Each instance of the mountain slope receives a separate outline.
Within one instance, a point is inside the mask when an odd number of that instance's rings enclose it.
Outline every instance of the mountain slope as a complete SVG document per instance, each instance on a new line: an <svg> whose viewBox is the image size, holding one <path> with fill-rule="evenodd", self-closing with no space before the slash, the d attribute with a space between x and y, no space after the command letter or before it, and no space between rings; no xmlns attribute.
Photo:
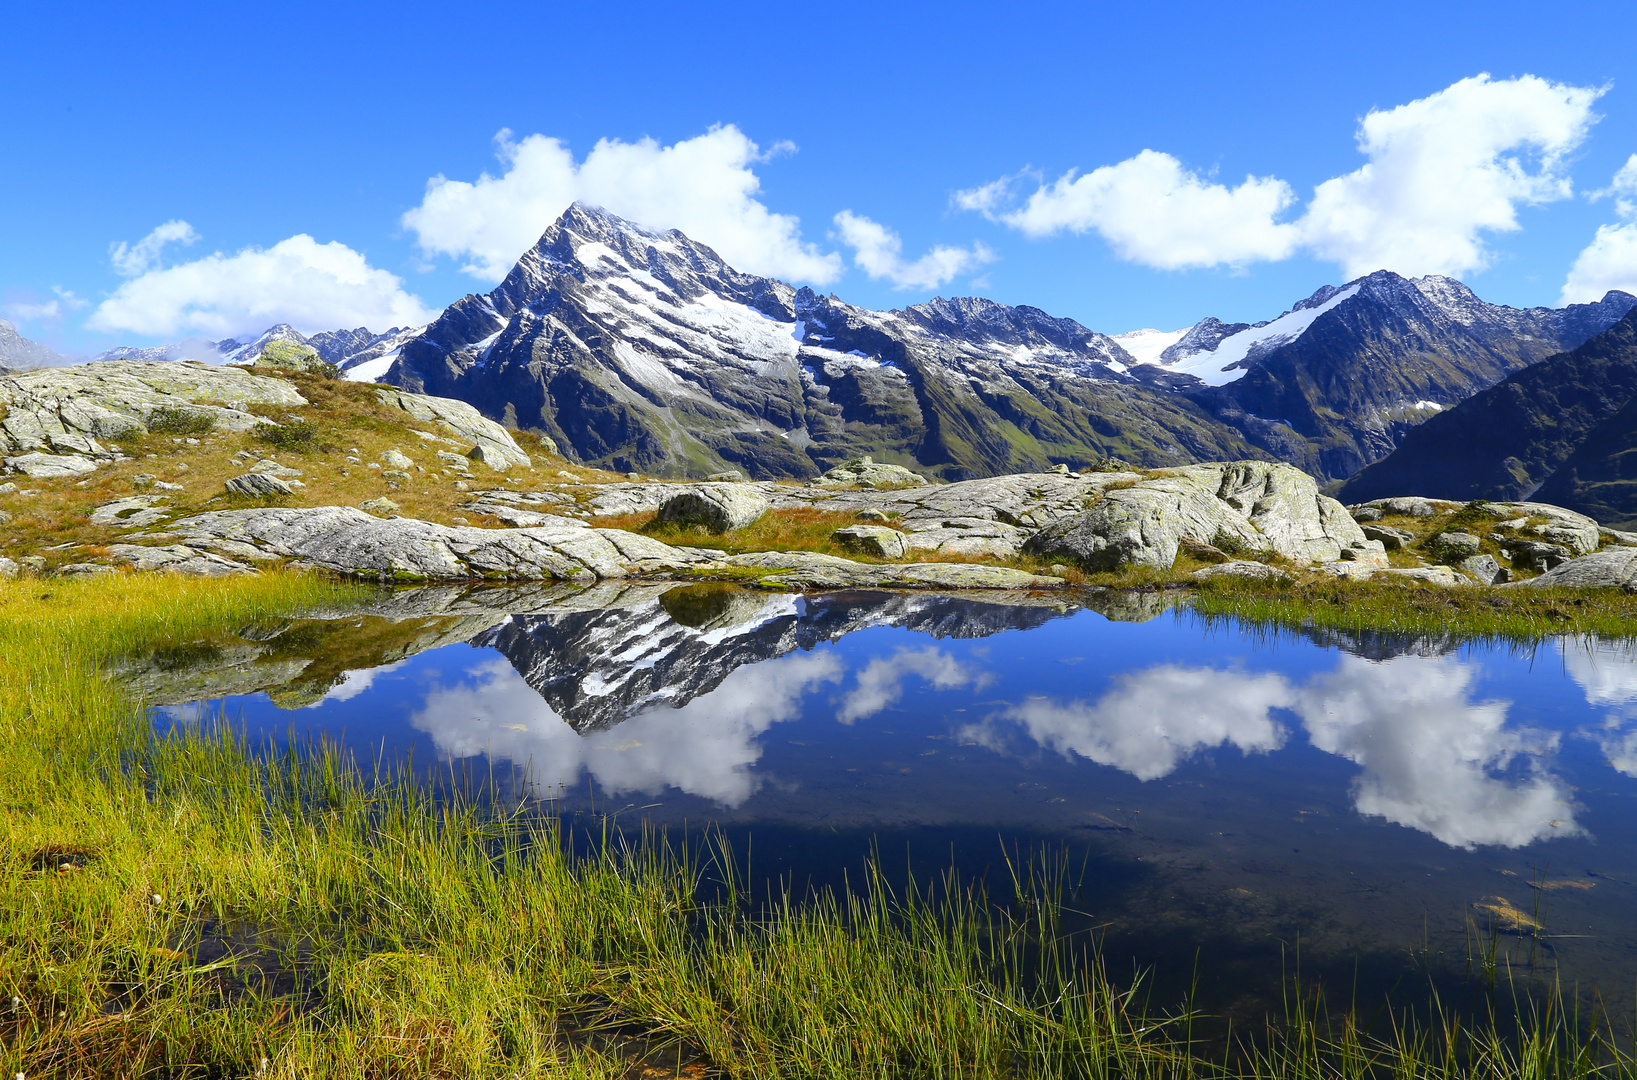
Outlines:
<svg viewBox="0 0 1637 1080"><path fill-rule="evenodd" d="M1544 484L1581 449L1601 457L1583 456L1575 465L1590 481L1599 462L1620 451L1615 427L1588 450L1587 441L1637 395L1637 314L1636 310L1578 348L1524 369L1410 432L1393 454L1363 470L1342 487L1339 498L1354 502L1395 495L1419 494L1444 498L1514 500L1536 495L1546 498ZM1579 510L1558 491L1551 501ZM1631 516L1604 513L1598 519L1626 519Z"/></svg>
<svg viewBox="0 0 1637 1080"><path fill-rule="evenodd" d="M64 357L45 345L23 337L17 331L15 325L4 319L0 319L0 368L19 369L43 366L55 366L70 363L70 358Z"/></svg>
<svg viewBox="0 0 1637 1080"><path fill-rule="evenodd" d="M1127 372L1134 361L1115 341L1069 320L977 299L939 300L902 311L875 312L732 269L710 249L676 232L651 231L578 203L553 224L495 291L458 300L421 335L406 343L384 380L408 389L468 400L493 418L550 436L566 453L587 463L664 475L702 475L735 465L758 477L807 476L864 453L949 479L1043 469L1053 462L1085 462L1113 455L1147 466L1260 455L1234 431L1185 398L1145 385Z"/></svg>
<svg viewBox="0 0 1637 1080"><path fill-rule="evenodd" d="M1637 297L1613 291L1597 304L1522 310L1484 303L1461 283L1440 276L1412 280L1381 270L1339 289L1327 286L1281 319L1219 338L1212 353L1185 353L1186 337L1171 348L1173 367L1213 376L1220 384L1184 391L1255 444L1323 479L1342 479L1393 452L1408 432L1434 415L1544 358L1577 347L1615 323L1637 304ZM1296 335L1275 333L1289 322ZM1220 371L1224 360L1236 367Z"/></svg>

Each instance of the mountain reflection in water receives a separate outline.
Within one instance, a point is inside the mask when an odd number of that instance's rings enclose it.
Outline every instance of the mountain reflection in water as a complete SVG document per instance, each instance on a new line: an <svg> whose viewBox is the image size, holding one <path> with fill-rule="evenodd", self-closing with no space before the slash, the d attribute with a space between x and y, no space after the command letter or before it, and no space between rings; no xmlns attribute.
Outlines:
<svg viewBox="0 0 1637 1080"><path fill-rule="evenodd" d="M1281 633L1171 611L1175 594L909 594L867 591L791 596L713 585L635 584L535 590L409 590L386 594L363 611L263 628L128 662L123 674L173 722L196 723L219 700L222 715L262 738L323 731L345 740L360 758L413 752L416 760L485 762L562 807L621 809L660 825L710 822L754 836L777 876L830 881L880 842L987 867L1005 843L1059 845L1084 852L1105 896L1098 923L1151 951L1231 933L1252 951L1299 939L1316 953L1378 950L1398 964L1414 949L1459 948L1499 895L1525 911L1551 889L1551 963L1612 986L1630 985L1637 947L1637 656L1626 646L1570 638L1516 651L1447 640Z"/></svg>

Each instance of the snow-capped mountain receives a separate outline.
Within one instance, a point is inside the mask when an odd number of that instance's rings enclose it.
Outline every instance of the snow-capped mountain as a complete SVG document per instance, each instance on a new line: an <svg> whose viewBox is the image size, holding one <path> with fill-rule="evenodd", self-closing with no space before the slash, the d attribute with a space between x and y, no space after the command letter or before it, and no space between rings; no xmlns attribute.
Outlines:
<svg viewBox="0 0 1637 1080"><path fill-rule="evenodd" d="M375 381L390 367L403 343L423 331L425 327L393 328L379 335L365 328L321 332L308 338L289 324L279 323L254 337L213 341L198 338L147 348L123 347L107 350L93 357L93 361L123 359L149 361L192 360L217 364L251 364L275 341L311 346L324 359L342 369L351 380Z"/></svg>
<svg viewBox="0 0 1637 1080"><path fill-rule="evenodd" d="M1599 303L1552 308L1518 309L1486 303L1459 281L1438 275L1409 279L1381 270L1341 286L1325 286L1272 321L1230 324L1210 317L1182 331L1143 330L1116 336L1138 362L1137 378L1163 371L1167 387L1191 397L1262 449L1325 479L1342 479L1392 452L1410 429L1531 364L1576 347L1616 323L1637 301L1627 293L1610 292Z"/></svg>
<svg viewBox="0 0 1637 1080"><path fill-rule="evenodd" d="M949 479L1043 469L1054 462L1088 462L1112 455L1154 466L1251 452L1236 432L1204 415L1193 403L1132 377L1134 358L1109 337L1040 311L977 299L941 299L899 311L873 311L733 269L711 250L676 231L653 231L579 203L561 215L495 291L458 300L421 335L407 343L384 381L426 393L463 398L492 416L548 434L573 457L602 466L668 475L699 475L737 466L758 477L806 476L865 452Z"/></svg>
<svg viewBox="0 0 1637 1080"><path fill-rule="evenodd" d="M379 381L396 360L404 343L416 337L427 328L423 326L406 328L394 327L378 335L365 328L322 332L306 339L306 343L315 349L323 359L337 366L353 381Z"/></svg>

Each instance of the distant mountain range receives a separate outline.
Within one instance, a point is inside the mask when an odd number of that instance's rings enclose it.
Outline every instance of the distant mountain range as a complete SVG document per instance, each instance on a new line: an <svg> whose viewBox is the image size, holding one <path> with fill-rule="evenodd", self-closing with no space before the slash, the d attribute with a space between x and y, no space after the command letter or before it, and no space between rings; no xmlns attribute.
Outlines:
<svg viewBox="0 0 1637 1080"><path fill-rule="evenodd" d="M1611 291L1599 303L1523 310L1485 303L1458 281L1438 276L1408 279L1387 271L1319 290L1275 319L1250 325L1207 318L1182 331L1142 330L1111 337L1036 309L975 298L937 299L901 310L875 311L734 269L709 248L676 231L652 230L578 203L557 220L495 290L457 300L427 327L328 331L308 338L282 323L252 340L193 340L151 349L114 349L95 357L251 363L274 339L306 343L354 377L469 401L495 419L550 436L571 459L616 470L682 477L740 468L757 478L806 477L863 453L947 480L1090 463L1111 457L1150 467L1250 456L1290 461L1325 481L1341 481L1393 453L1419 425L1553 355L1577 349L1637 307L1637 297ZM29 366L26 349L43 350L0 322L0 365Z"/></svg>
<svg viewBox="0 0 1637 1080"><path fill-rule="evenodd" d="M1350 502L1401 494L1421 494L1453 499L1538 500L1572 508L1618 528L1637 524L1637 310L1575 349L1530 366L1409 432L1395 453L1361 471L1341 488L1341 497Z"/></svg>
<svg viewBox="0 0 1637 1080"><path fill-rule="evenodd" d="M978 299L939 299L902 310L876 312L736 270L682 233L651 231L592 207L575 205L553 224L495 291L458 300L403 350L383 380L415 390L468 400L493 417L548 434L571 455L593 465L667 475L699 475L734 466L760 477L806 476L864 452L947 480L1117 458L1152 467L1213 458L1256 456L1291 461L1324 480L1340 480L1390 453L1415 425L1530 364L1581 343L1621 319L1637 298L1612 292L1597 304L1519 310L1486 303L1448 277L1407 279L1386 271L1315 293L1275 320L1249 326L1207 319L1182 332L1143 331L1114 338L1035 309Z"/></svg>

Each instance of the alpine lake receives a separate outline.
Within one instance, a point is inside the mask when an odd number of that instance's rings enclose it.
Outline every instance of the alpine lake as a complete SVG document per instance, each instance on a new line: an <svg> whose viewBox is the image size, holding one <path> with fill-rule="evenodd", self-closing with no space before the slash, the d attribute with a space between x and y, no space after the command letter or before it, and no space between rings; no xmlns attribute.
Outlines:
<svg viewBox="0 0 1637 1080"><path fill-rule="evenodd" d="M1573 636L1519 644L1285 631L1194 614L1175 593L764 593L723 585L633 583L577 588L426 588L386 591L362 607L125 659L118 677L149 700L159 729L228 724L262 748L329 739L363 770L411 769L429 785L464 785L559 816L589 845L619 833L725 841L756 896L854 887L874 857L888 882L933 882L951 871L1004 899L1019 868L1044 860L1060 867L1076 927L1093 933L1115 979L1141 975L1156 1011L1184 1005L1239 1023L1278 1011L1294 971L1365 1012L1382 1002L1466 1001L1505 980L1515 994L1549 986L1602 1010L1629 1035L1637 973L1637 646Z"/></svg>

